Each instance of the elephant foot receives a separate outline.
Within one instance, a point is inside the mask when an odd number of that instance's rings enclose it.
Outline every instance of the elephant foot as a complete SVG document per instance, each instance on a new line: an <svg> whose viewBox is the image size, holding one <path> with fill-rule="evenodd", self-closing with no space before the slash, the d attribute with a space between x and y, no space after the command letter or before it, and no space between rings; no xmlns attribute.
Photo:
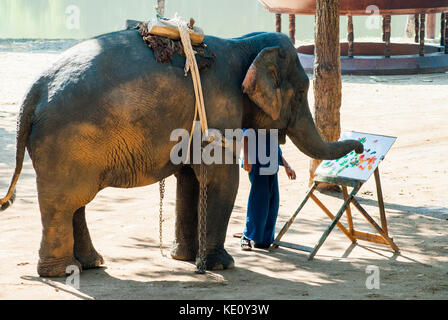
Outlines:
<svg viewBox="0 0 448 320"><path fill-rule="evenodd" d="M66 258L52 259L39 259L38 265L37 267L37 271L40 277L57 278L61 278L70 275L73 270L73 267L77 267L81 273L82 269L82 266L80 262L73 257L64 257Z"/></svg>
<svg viewBox="0 0 448 320"><path fill-rule="evenodd" d="M208 254L207 253L206 262L206 266L207 270L214 271L218 271L223 270L232 269L236 266L235 265L233 257L229 254L228 255L227 251L223 248L215 250L215 251ZM196 259L196 266L199 267L200 263L199 259Z"/></svg>
<svg viewBox="0 0 448 320"><path fill-rule="evenodd" d="M195 261L196 256L197 254L197 250L196 246L193 245L189 246L188 245L175 242L173 245L170 253L172 258L176 260L183 261Z"/></svg>
<svg viewBox="0 0 448 320"><path fill-rule="evenodd" d="M77 259L81 264L84 271L85 270L97 268L104 264L104 259L99 253L94 250L88 254L81 255L77 254L75 254L75 255Z"/></svg>

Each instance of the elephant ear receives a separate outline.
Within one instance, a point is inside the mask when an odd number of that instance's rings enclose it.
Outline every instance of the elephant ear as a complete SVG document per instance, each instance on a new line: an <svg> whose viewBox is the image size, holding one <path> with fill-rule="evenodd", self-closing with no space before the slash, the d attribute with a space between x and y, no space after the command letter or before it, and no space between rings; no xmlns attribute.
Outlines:
<svg viewBox="0 0 448 320"><path fill-rule="evenodd" d="M283 103L282 92L281 88L282 80L282 68L285 64L285 56L279 47L272 47L264 49L261 53L260 52L247 72L243 85L243 92L267 114L274 120L278 120L279 119Z"/></svg>

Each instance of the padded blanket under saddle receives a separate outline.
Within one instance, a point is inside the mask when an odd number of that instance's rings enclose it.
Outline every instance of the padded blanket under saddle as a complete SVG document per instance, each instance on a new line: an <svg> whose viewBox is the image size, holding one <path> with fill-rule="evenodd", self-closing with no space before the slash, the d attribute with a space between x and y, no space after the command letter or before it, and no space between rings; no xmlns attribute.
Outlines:
<svg viewBox="0 0 448 320"><path fill-rule="evenodd" d="M184 49L181 40L175 40L165 36L151 34L149 29L150 25L146 23L141 23L135 28L137 28L146 44L153 50L156 61L160 63L167 63L171 62L175 53L176 53L180 56L185 57ZM208 68L213 64L216 57L215 53L201 40L200 43L193 43L193 48L197 53L197 61L199 70L203 70Z"/></svg>

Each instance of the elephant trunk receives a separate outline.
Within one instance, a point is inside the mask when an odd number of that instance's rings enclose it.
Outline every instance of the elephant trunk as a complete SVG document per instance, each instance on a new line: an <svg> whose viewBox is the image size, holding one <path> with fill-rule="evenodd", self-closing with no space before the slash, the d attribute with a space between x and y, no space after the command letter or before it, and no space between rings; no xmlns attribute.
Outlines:
<svg viewBox="0 0 448 320"><path fill-rule="evenodd" d="M323 140L316 127L314 122L307 101L305 107L301 106L293 123L288 127L287 134L299 150L310 157L319 160L332 160L341 158L353 150L354 150L358 153L364 153L364 146L359 141L353 140L347 140L339 142L328 143Z"/></svg>

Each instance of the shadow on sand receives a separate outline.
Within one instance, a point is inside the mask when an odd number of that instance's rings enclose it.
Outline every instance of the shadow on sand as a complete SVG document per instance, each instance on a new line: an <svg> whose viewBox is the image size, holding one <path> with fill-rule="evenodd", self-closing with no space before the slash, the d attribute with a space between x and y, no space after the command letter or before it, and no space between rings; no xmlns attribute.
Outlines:
<svg viewBox="0 0 448 320"><path fill-rule="evenodd" d="M301 299L321 299L322 289L333 300L352 298L361 299L393 299L397 298L416 299L429 292L448 289L448 285L443 285L443 280L446 275L446 266L412 258L411 252L395 253L388 247L361 243L353 246L347 240L347 248L341 257L325 254L319 254L314 261L307 261L307 255L297 251L281 248L272 253L261 250L252 251L253 258L242 263L237 263L247 257L247 253L241 252L235 243L228 243L229 251L235 258L236 268L232 270L213 272L209 272L204 276L194 274L194 264L184 262L176 269L165 267L163 259L142 256L138 258L118 257L109 260L115 263L143 262L156 268L136 272L125 275L136 279L121 279L108 273L107 267L85 271L81 274L79 291L66 285L66 279L45 279L33 276L23 276L23 280L44 284L67 293L78 299L91 299L184 300L233 299L237 300L276 299L292 300ZM429 287L422 283L419 290L415 290L417 280L408 273L411 269L413 274L424 274L429 267L432 271L436 268L440 269L440 287ZM381 268L381 281L385 284L380 291L370 291L366 289L366 267L371 265ZM122 246L134 250L158 250L159 246L156 240L148 238L132 238L133 245ZM394 232L398 238L416 230L410 225L402 223L394 226ZM368 258L350 255L354 249L365 250L372 255ZM400 293L388 288L386 283L402 282ZM412 247L412 252L422 252L428 249L422 244ZM325 245L330 249L340 247L338 243L328 241ZM433 250L428 255L440 255L441 251ZM351 288L348 293L343 294L341 288ZM428 235L424 241L431 242L434 238ZM254 290L254 283L259 284L258 290ZM178 278L187 280L166 280ZM295 274L299 269L301 276ZM308 231L313 226L307 226ZM265 295L269 291L269 298Z"/></svg>

